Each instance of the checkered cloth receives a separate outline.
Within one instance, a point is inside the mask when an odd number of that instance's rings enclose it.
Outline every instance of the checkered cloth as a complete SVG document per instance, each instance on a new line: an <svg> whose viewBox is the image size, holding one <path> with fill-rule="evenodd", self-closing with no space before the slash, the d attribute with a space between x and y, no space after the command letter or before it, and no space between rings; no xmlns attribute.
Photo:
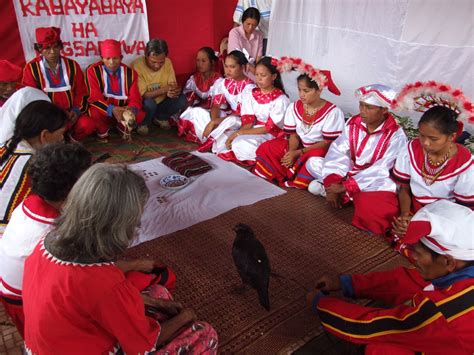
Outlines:
<svg viewBox="0 0 474 355"><path fill-rule="evenodd" d="M177 152L163 159L162 163L184 176L189 177L203 174L207 172L213 168L206 162L200 158L188 152Z"/></svg>

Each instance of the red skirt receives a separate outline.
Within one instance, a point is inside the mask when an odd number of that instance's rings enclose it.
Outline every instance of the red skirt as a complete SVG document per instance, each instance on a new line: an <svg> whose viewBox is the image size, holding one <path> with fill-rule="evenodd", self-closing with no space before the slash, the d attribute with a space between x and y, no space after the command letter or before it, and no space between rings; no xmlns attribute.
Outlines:
<svg viewBox="0 0 474 355"><path fill-rule="evenodd" d="M352 224L357 228L379 235L384 235L391 229L393 218L399 215L399 201L396 193L385 191L375 191L371 192L362 192L356 193L353 197L353 201L355 209Z"/></svg>
<svg viewBox="0 0 474 355"><path fill-rule="evenodd" d="M281 164L281 160L288 151L288 147L289 141L283 137L279 137L270 141L268 141L260 145L256 152L256 162L253 173L270 181L275 182L281 186L294 187L301 189L306 189L310 182L315 179L310 175L305 166L307 161L311 157L324 157L328 149L315 148L310 150L298 158L291 168L286 167Z"/></svg>

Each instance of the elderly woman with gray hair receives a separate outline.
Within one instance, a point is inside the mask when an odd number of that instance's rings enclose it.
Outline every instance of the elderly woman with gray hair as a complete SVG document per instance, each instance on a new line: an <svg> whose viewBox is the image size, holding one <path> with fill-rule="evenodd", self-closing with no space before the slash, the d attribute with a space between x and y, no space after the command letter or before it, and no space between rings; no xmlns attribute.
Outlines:
<svg viewBox="0 0 474 355"><path fill-rule="evenodd" d="M114 262L122 255L133 239L149 194L143 178L123 165L97 164L83 174L71 191L65 206L63 215L59 218L56 226L40 242L25 264L23 296L25 319L25 346L30 353L78 353L89 353L93 354L117 352L136 354L154 351L158 354L167 353L180 353L184 350L193 353L215 354L217 350L217 334L209 324L196 321L195 312L172 300L168 291L161 285L151 286L146 295L140 293ZM156 317L146 316L146 306L148 314L153 313Z"/></svg>

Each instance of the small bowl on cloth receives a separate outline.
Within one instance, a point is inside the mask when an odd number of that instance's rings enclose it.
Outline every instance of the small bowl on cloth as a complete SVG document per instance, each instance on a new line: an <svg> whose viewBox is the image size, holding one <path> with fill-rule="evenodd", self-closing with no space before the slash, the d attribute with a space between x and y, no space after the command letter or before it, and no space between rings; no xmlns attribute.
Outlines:
<svg viewBox="0 0 474 355"><path fill-rule="evenodd" d="M181 175L177 174L173 174L162 178L160 181L160 184L163 188L173 190L178 190L183 188L189 184L190 180L188 177Z"/></svg>

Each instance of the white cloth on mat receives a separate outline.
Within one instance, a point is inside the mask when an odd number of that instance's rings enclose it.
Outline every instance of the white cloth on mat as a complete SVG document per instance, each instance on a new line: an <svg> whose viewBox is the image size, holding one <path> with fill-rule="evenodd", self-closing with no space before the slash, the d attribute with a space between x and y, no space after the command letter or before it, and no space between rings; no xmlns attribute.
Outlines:
<svg viewBox="0 0 474 355"><path fill-rule="evenodd" d="M155 159L131 165L131 169L143 172L147 185L150 190L150 197L142 217L138 238L132 243L135 245L184 229L200 222L213 218L234 208L241 206L250 205L262 200L284 194L284 190L254 175L248 171L232 163L223 160L213 154L192 152L213 166L212 170L200 176L191 178L192 182L181 190L168 190L161 187L160 180L167 175L178 174L160 162L163 158Z"/></svg>

